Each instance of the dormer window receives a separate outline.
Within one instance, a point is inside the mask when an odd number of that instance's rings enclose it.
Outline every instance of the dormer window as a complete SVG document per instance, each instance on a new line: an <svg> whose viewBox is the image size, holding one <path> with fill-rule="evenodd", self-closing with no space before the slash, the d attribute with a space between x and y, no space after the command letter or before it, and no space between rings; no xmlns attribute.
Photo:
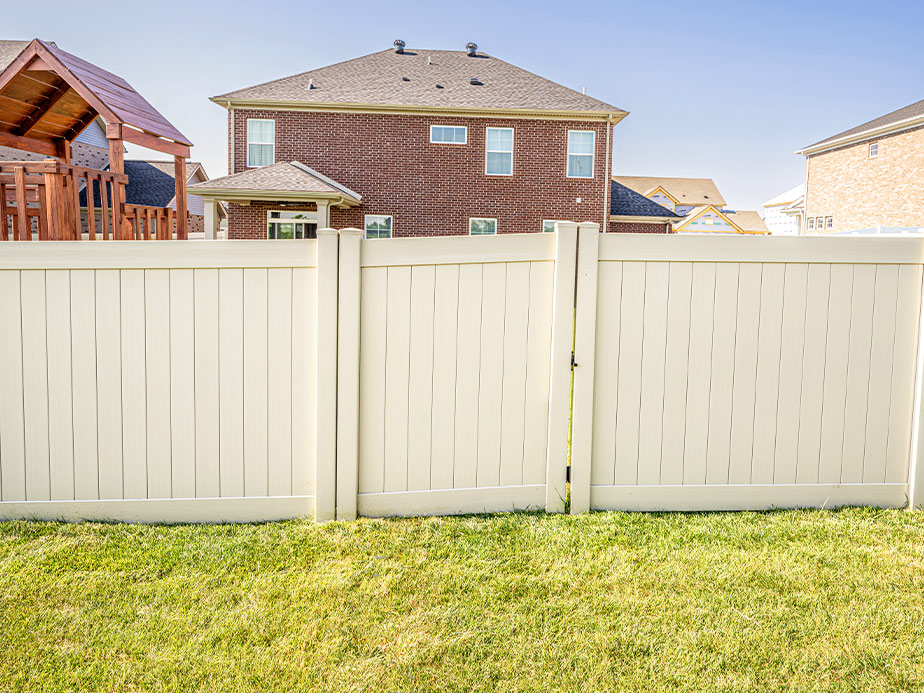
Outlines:
<svg viewBox="0 0 924 693"><path fill-rule="evenodd" d="M247 119L247 167L260 167L274 164L275 132L275 121L270 119Z"/></svg>

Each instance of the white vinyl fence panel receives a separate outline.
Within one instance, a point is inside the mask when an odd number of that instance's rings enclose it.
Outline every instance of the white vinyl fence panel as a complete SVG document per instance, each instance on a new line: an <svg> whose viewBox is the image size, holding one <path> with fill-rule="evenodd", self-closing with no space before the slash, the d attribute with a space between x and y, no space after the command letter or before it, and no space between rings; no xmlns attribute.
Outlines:
<svg viewBox="0 0 924 693"><path fill-rule="evenodd" d="M315 462L315 312L317 289L317 241L260 243L122 242L107 244L50 243L4 246L0 272L0 517L46 517L172 521L197 520L262 520L313 513Z"/></svg>
<svg viewBox="0 0 924 693"><path fill-rule="evenodd" d="M576 358L580 365L592 339L590 371L575 370L575 417L582 399L593 399L590 438L575 442L573 465L582 467L578 507L633 509L730 509L857 504L897 506L907 504L922 291L922 245L918 240L882 244L863 239L819 239L587 236L581 235L581 246L599 240L595 273L578 286L578 303L595 300L595 323L583 344L579 319Z"/></svg>

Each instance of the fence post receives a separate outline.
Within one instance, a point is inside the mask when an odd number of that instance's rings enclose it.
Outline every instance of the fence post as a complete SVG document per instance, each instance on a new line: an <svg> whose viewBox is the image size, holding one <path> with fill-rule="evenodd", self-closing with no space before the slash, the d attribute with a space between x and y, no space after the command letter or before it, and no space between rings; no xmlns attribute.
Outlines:
<svg viewBox="0 0 924 693"><path fill-rule="evenodd" d="M351 228L340 231L337 366L337 427L336 516L338 520L351 520L357 517L359 434L360 321L360 283L361 279L360 256L362 231Z"/></svg>
<svg viewBox="0 0 924 693"><path fill-rule="evenodd" d="M913 423L909 462L908 492L909 510L915 510L924 509L924 441L924 396L924 294L922 297L918 328L919 333L916 357L916 370L914 394Z"/></svg>
<svg viewBox="0 0 924 693"><path fill-rule="evenodd" d="M571 442L571 495L570 512L574 514L586 512L590 509L590 497L592 450L596 330L597 308L597 283L600 224L580 223L578 234L574 350L574 359Z"/></svg>
<svg viewBox="0 0 924 693"><path fill-rule="evenodd" d="M575 275L578 223L560 222L555 225L556 244L554 276L552 333L550 373L547 468L546 475L546 512L564 512L567 493L567 469L570 397L571 383L571 356L573 333Z"/></svg>
<svg viewBox="0 0 924 693"><path fill-rule="evenodd" d="M338 246L338 232L333 229L320 229L317 233L317 334L315 373L316 393L316 418L317 422L315 448L316 453L315 486L315 521L327 521L335 518L336 496L337 360Z"/></svg>

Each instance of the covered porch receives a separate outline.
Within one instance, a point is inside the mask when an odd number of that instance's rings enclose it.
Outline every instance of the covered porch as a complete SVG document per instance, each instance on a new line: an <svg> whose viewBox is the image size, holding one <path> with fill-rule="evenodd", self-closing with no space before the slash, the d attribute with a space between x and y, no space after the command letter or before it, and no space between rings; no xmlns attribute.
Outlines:
<svg viewBox="0 0 924 693"><path fill-rule="evenodd" d="M0 145L49 157L42 161L0 161L0 240L187 239L186 161L192 143L123 79L58 48L56 44L35 39L0 73ZM124 144L128 142L174 157L176 189L176 213L125 204ZM109 153L109 170L101 170L71 165L71 143L99 116L105 121Z"/></svg>
<svg viewBox="0 0 924 693"><path fill-rule="evenodd" d="M330 211L334 208L349 208L361 205L363 196L300 162L282 162L259 168L248 169L242 172L190 186L190 191L201 197L205 204L205 237L210 238L216 237L218 220L218 206L221 201L253 208L260 219L256 223L265 225L263 238L286 238L312 237L317 229L330 227Z"/></svg>

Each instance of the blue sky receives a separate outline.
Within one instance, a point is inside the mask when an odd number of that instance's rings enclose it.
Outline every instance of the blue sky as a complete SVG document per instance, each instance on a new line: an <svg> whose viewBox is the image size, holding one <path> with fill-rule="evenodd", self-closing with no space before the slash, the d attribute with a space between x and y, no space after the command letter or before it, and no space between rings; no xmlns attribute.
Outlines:
<svg viewBox="0 0 924 693"><path fill-rule="evenodd" d="M112 6L125 22L115 26L102 6L97 12L55 0L42 3L41 13L21 4L5 12L1 38L54 40L63 48L123 76L195 143L193 154L213 177L226 173L226 111L206 100L209 96L383 49L397 37L418 48L460 49L471 40L488 53L631 111L614 132L616 174L714 177L731 208L756 209L764 201L803 180L804 160L793 153L796 149L924 97L922 86L924 3L906 0L767 2L720 0L641 2L468 2L457 4L426 2L298 2L293 0L127 3Z"/></svg>

